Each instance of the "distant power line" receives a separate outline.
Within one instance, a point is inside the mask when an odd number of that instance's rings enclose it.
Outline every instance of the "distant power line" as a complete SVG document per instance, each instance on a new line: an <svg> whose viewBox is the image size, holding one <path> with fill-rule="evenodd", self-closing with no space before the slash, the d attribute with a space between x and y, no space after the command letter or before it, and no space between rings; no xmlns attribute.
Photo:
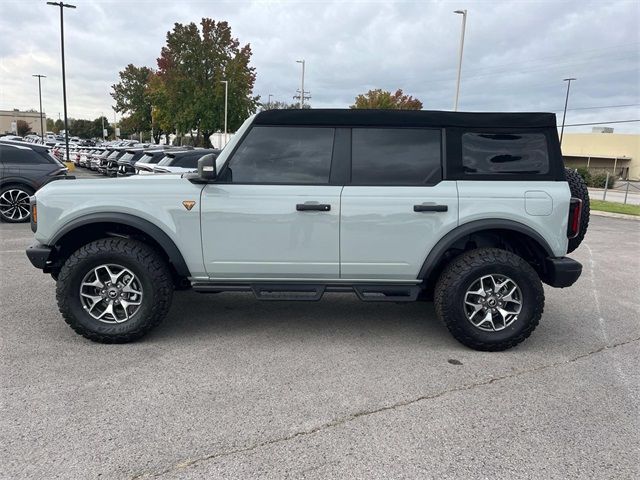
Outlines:
<svg viewBox="0 0 640 480"><path fill-rule="evenodd" d="M633 120L620 120L616 121L594 122L587 123L569 124L565 124L565 127L580 126L599 125L610 124L629 123L636 122L640 122L640 119L635 119Z"/></svg>
<svg viewBox="0 0 640 480"><path fill-rule="evenodd" d="M580 107L566 109L569 111L570 110L588 110L595 109L614 108L631 107L636 106L640 106L640 104L636 103L637 104L626 104L612 105L598 106Z"/></svg>

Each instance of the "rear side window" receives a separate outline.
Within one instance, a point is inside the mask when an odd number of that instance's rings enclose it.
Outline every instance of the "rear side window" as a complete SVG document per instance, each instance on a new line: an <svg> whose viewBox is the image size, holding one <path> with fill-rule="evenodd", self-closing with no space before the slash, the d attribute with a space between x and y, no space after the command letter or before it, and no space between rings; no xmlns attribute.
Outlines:
<svg viewBox="0 0 640 480"><path fill-rule="evenodd" d="M46 164L50 163L47 158L34 151L29 148L19 148L12 146L2 145L4 146L0 146L0 155L2 158L4 164L14 164L18 166L21 165Z"/></svg>
<svg viewBox="0 0 640 480"><path fill-rule="evenodd" d="M430 129L354 128L352 132L352 151L351 184L356 185L421 185L437 183L442 178L441 167L441 130Z"/></svg>
<svg viewBox="0 0 640 480"><path fill-rule="evenodd" d="M329 182L335 129L319 127L283 127L255 126L250 131L230 160L229 167L232 183L326 184Z"/></svg>
<svg viewBox="0 0 640 480"><path fill-rule="evenodd" d="M462 134L462 155L463 173L471 175L529 174L547 174L549 170L549 160L547 140L544 133L469 133Z"/></svg>

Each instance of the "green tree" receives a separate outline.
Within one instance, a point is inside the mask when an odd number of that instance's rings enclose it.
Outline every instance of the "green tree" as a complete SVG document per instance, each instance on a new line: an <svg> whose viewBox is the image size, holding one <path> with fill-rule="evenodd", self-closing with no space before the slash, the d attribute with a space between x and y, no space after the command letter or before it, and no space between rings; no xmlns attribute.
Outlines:
<svg viewBox="0 0 640 480"><path fill-rule="evenodd" d="M270 103L260 104L261 108L259 109L262 111L270 110L287 109L299 109L299 102L293 103L289 103L281 101L273 101ZM306 103L303 105L303 109L309 109L312 107Z"/></svg>
<svg viewBox="0 0 640 480"><path fill-rule="evenodd" d="M421 101L403 93L400 88L394 93L380 89L374 90L369 90L367 93L356 96L354 104L349 107L352 109L387 109L410 110L421 110L423 105Z"/></svg>
<svg viewBox="0 0 640 480"><path fill-rule="evenodd" d="M64 130L64 122L60 119L59 119L55 121L53 131L57 134L62 130Z"/></svg>
<svg viewBox="0 0 640 480"><path fill-rule="evenodd" d="M125 69L119 72L120 82L112 86L112 91L111 95L115 101L115 105L114 110L128 117L128 125L133 131L142 132L150 131L152 118L151 114L152 108L151 99L148 92L148 85L149 79L153 72L149 67L139 67L129 64Z"/></svg>
<svg viewBox="0 0 640 480"><path fill-rule="evenodd" d="M220 81L228 81L228 131L235 131L249 115L255 112L259 103L259 97L252 94L256 76L254 67L249 65L252 52L249 44L241 47L238 39L233 37L228 23L224 21L217 22L208 18L202 18L200 30L195 23L184 25L176 23L172 31L167 33L166 45L162 48L158 63L158 75L162 83L164 102L153 107L163 111L156 116L164 121L170 118L173 126L178 134L197 131L196 141L210 147L209 136L216 131L221 131L224 127L224 108L225 86Z"/></svg>
<svg viewBox="0 0 640 480"><path fill-rule="evenodd" d="M93 133L92 138L102 138L102 134L103 118L104 120L104 127L107 131L107 139L113 132L113 128L109 123L106 117L101 116L93 120Z"/></svg>
<svg viewBox="0 0 640 480"><path fill-rule="evenodd" d="M22 136L24 136L31 132L31 127L26 121L22 120L17 120L16 129L17 127L17 135Z"/></svg>
<svg viewBox="0 0 640 480"><path fill-rule="evenodd" d="M157 73L151 75L148 84L147 91L153 105L151 115L153 138L155 143L159 143L162 133L175 132L175 123L172 114L172 110L173 104L168 97L166 87L161 76Z"/></svg>
<svg viewBox="0 0 640 480"><path fill-rule="evenodd" d="M46 121L46 131L54 131L55 125L54 120L50 118L47 118Z"/></svg>
<svg viewBox="0 0 640 480"><path fill-rule="evenodd" d="M89 120L83 119L69 119L69 135L79 137L83 139L87 139L95 137L96 135L95 133L94 122Z"/></svg>

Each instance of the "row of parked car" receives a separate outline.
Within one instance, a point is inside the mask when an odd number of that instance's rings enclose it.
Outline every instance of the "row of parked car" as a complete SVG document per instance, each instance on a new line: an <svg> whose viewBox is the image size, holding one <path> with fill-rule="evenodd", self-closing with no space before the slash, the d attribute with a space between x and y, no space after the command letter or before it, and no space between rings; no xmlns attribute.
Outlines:
<svg viewBox="0 0 640 480"><path fill-rule="evenodd" d="M197 170L198 160L203 156L211 153L217 155L220 151L216 149L211 149L130 143L126 141L99 147L70 147L69 158L76 166L86 168L111 177L124 177L139 174L180 173L191 172ZM60 158L64 158L64 149L54 149L53 153Z"/></svg>
<svg viewBox="0 0 640 480"><path fill-rule="evenodd" d="M21 137L11 136L0 137L0 221L13 223L30 221L29 198L41 187L54 180L72 179L65 164L66 152L64 144L49 145L38 142L30 142ZM76 145L69 145L69 158L77 166L93 170L112 177L123 177L138 174L179 173L189 172L197 170L198 160L203 156L211 153L217 156L220 150L188 147L180 147L142 144L132 141L119 141L95 147Z"/></svg>

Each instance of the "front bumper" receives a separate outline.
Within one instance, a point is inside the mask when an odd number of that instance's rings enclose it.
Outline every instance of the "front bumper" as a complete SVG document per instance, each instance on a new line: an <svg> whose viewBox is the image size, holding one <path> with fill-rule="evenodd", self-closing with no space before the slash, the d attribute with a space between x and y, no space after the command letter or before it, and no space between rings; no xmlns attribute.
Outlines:
<svg viewBox="0 0 640 480"><path fill-rule="evenodd" d="M559 257L555 258L549 257L545 259L545 272L542 280L547 284L553 287L563 288L568 287L574 284L580 276L582 271L582 266L579 262L567 257Z"/></svg>
<svg viewBox="0 0 640 480"><path fill-rule="evenodd" d="M28 247L26 250L26 254L33 266L46 272L51 264L50 259L53 248L36 242Z"/></svg>

